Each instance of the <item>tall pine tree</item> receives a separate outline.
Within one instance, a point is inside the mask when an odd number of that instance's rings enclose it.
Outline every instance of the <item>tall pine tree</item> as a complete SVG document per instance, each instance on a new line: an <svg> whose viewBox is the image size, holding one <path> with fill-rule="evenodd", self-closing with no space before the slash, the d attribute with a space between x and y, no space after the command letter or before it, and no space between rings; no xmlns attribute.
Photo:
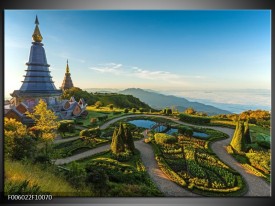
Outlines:
<svg viewBox="0 0 275 206"><path fill-rule="evenodd" d="M126 149L134 153L135 149L134 142L130 129L125 126L124 127L122 123L120 123L118 128L115 128L114 132L112 137L111 150L113 154L116 154L127 151L126 150Z"/></svg>
<svg viewBox="0 0 275 206"><path fill-rule="evenodd" d="M242 121L238 121L236 127L234 134L230 143L230 144L232 147L234 149L239 152L244 151L245 149L244 131L244 125Z"/></svg>
<svg viewBox="0 0 275 206"><path fill-rule="evenodd" d="M246 121L244 127L245 125L244 131L244 135L245 143L247 144L251 144L251 140L249 126L248 120Z"/></svg>
<svg viewBox="0 0 275 206"><path fill-rule="evenodd" d="M126 127L125 130L125 144L126 148L132 152L133 154L135 150L135 149L133 137L131 132L129 128Z"/></svg>
<svg viewBox="0 0 275 206"><path fill-rule="evenodd" d="M113 134L111 148L112 153L117 154L118 154L125 151L124 143L123 139L124 133L123 127L120 126L118 130L116 128Z"/></svg>

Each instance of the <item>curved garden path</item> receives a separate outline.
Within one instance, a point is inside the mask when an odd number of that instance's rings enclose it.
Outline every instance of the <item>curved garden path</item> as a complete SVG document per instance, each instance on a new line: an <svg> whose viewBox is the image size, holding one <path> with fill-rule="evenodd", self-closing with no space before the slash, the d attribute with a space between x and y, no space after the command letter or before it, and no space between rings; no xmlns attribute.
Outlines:
<svg viewBox="0 0 275 206"><path fill-rule="evenodd" d="M141 153L141 157L144 164L150 176L162 192L167 196L195 196L195 194L188 191L184 189L175 183L170 180L159 168L155 159L154 154L150 145L143 142L143 139L135 142L136 147ZM261 178L247 172L232 156L228 154L225 148L230 142L231 138L226 138L228 139L217 141L212 143L211 147L213 151L222 161L230 166L241 174L245 180L248 186L248 190L245 196L271 196L271 186L265 181ZM100 129L105 129L112 124L120 120L128 117L151 116L164 118L172 121L179 124L213 129L226 133L229 137L233 137L234 130L229 128L220 127L212 126L201 126L185 123L176 119L172 117L157 115L143 115L129 115L120 117L113 119L106 123L101 126ZM99 152L109 149L109 145L104 145L104 146L93 149L80 154L75 155L64 159L59 159L54 162L58 165L63 164L90 156Z"/></svg>

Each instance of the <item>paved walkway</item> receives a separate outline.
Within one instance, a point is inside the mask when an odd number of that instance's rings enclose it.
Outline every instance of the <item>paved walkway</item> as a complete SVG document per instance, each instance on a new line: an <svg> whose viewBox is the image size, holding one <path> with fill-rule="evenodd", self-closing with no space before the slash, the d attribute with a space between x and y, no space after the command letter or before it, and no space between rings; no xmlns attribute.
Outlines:
<svg viewBox="0 0 275 206"><path fill-rule="evenodd" d="M107 145L101 146L87 151L79 154L62 159L60 159L54 160L54 164L56 165L60 165L69 163L73 161L79 160L93 155L104 151L109 149L110 147L110 146L108 143Z"/></svg>
<svg viewBox="0 0 275 206"><path fill-rule="evenodd" d="M150 145L146 144L141 140L134 143L136 147L141 153L141 157L144 164L150 176L162 192L167 196L195 196L195 194L188 191L178 185L170 180L159 168L155 159L154 154ZM223 140L214 142L211 146L214 153L224 162L233 168L241 174L244 178L248 186L248 190L245 196L271 196L271 186L261 178L249 173L230 155L226 152L225 148L230 142L231 138ZM63 159L56 160L55 164L59 165L67 163L87 157L103 151L109 149L110 145L106 145L85 152L80 154ZM128 117L148 116L152 116L159 117L171 120L179 124L187 125L192 126L198 126L182 122L172 117L156 115L146 115L133 115L123 116L112 120L102 125L99 129L106 129L110 124ZM234 129L212 126L200 126L201 127L214 129L225 133L232 137L234 132Z"/></svg>
<svg viewBox="0 0 275 206"><path fill-rule="evenodd" d="M60 138L55 139L53 143L56 144L67 142L75 140L79 138L79 136L74 136L76 137L70 137L62 139Z"/></svg>
<svg viewBox="0 0 275 206"><path fill-rule="evenodd" d="M135 146L140 152L142 161L145 166L146 170L151 178L159 189L164 195L165 196L175 197L190 196L198 196L198 195L191 192L190 192L172 181L166 176L159 167L156 160L155 161L155 156L151 146L152 145L144 143L143 139L135 142Z"/></svg>

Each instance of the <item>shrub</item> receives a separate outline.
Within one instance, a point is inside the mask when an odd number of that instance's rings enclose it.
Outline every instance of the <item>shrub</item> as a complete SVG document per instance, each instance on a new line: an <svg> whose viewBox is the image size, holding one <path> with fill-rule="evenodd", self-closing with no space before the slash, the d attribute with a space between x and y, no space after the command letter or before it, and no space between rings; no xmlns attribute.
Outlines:
<svg viewBox="0 0 275 206"><path fill-rule="evenodd" d="M137 109L136 111L136 108L132 108L132 112L135 113L136 113Z"/></svg>
<svg viewBox="0 0 275 206"><path fill-rule="evenodd" d="M177 142L177 138L173 136L167 134L161 133L156 133L154 136L155 140L157 144L172 144L176 142Z"/></svg>
<svg viewBox="0 0 275 206"><path fill-rule="evenodd" d="M116 154L112 153L112 157L118 161L120 162L124 162L129 161L132 157L132 152L128 150L124 151L126 152L121 152Z"/></svg>
<svg viewBox="0 0 275 206"><path fill-rule="evenodd" d="M79 188L83 187L87 176L85 168L82 167L79 163L73 162L72 163L69 167L69 171L67 173L67 180L73 185L77 188Z"/></svg>
<svg viewBox="0 0 275 206"><path fill-rule="evenodd" d="M204 117L196 116L192 116L185 114L180 114L179 117L180 121L189 122L187 123L202 124L209 124L211 119L212 118Z"/></svg>
<svg viewBox="0 0 275 206"><path fill-rule="evenodd" d="M121 111L115 111L114 110L113 115L118 115L122 113Z"/></svg>
<svg viewBox="0 0 275 206"><path fill-rule="evenodd" d="M184 131L184 135L186 135L188 137L192 137L193 133L193 130L191 128L187 128L185 132Z"/></svg>
<svg viewBox="0 0 275 206"><path fill-rule="evenodd" d="M64 134L66 132L70 132L70 133L74 132L75 129L74 124L74 120L63 120L58 122L60 123L60 124L58 128L58 131Z"/></svg>
<svg viewBox="0 0 275 206"><path fill-rule="evenodd" d="M20 138L16 137L13 140L13 144L9 151L8 155L13 159L21 160L25 158L32 158L36 152L36 142L33 138L29 137Z"/></svg>
<svg viewBox="0 0 275 206"><path fill-rule="evenodd" d="M240 120L237 124L234 134L230 143L230 144L234 150L238 151L236 152L241 152L245 150L245 145L244 128L244 123L241 121Z"/></svg>
<svg viewBox="0 0 275 206"><path fill-rule="evenodd" d="M115 128L114 132L112 137L111 150L114 155L119 155L119 153L123 153L129 151L131 152L129 153L134 153L135 149L133 138L132 134L128 126L121 123L119 124L119 128ZM123 156L122 160L124 158Z"/></svg>
<svg viewBox="0 0 275 206"><path fill-rule="evenodd" d="M129 111L128 107L127 109L126 107L124 110L124 113L128 113Z"/></svg>
<svg viewBox="0 0 275 206"><path fill-rule="evenodd" d="M92 125L96 124L97 120L97 118L91 118L90 121L91 126Z"/></svg>
<svg viewBox="0 0 275 206"><path fill-rule="evenodd" d="M41 163L45 164L46 163L50 163L51 161L50 157L48 156L50 155L44 154L40 154L36 156L34 160L34 163Z"/></svg>
<svg viewBox="0 0 275 206"><path fill-rule="evenodd" d="M80 132L80 136L81 138L85 137L96 138L94 137L99 137L101 134L101 130L97 127L98 128L94 128L82 130Z"/></svg>
<svg viewBox="0 0 275 206"><path fill-rule="evenodd" d="M100 168L95 165L90 165L87 167L86 168L87 175L86 180L87 182L91 183L91 187L97 192L98 192L99 196L101 196L106 192L107 192L109 188L108 185L109 180L108 176L104 170L103 168Z"/></svg>
<svg viewBox="0 0 275 206"><path fill-rule="evenodd" d="M81 130L80 133L80 137L89 137L89 133L88 129L84 130Z"/></svg>
<svg viewBox="0 0 275 206"><path fill-rule="evenodd" d="M113 104L109 104L108 106L110 110L113 110L114 106Z"/></svg>
<svg viewBox="0 0 275 206"><path fill-rule="evenodd" d="M99 108L104 105L102 103L101 101L97 101L95 104L96 109L97 108Z"/></svg>

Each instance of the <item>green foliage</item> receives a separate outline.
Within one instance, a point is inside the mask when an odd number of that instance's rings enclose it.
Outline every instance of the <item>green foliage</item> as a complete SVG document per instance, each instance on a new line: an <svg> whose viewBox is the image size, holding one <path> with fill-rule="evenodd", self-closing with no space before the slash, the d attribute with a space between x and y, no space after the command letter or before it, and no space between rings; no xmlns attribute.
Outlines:
<svg viewBox="0 0 275 206"><path fill-rule="evenodd" d="M118 115L122 113L121 111L115 111L114 110L113 115Z"/></svg>
<svg viewBox="0 0 275 206"><path fill-rule="evenodd" d="M245 127L244 130L244 136L245 144L251 144L251 139L250 135L249 124L247 120L244 126Z"/></svg>
<svg viewBox="0 0 275 206"><path fill-rule="evenodd" d="M156 133L154 136L154 138L157 144L172 144L176 142L177 142L177 138L173 136L163 133Z"/></svg>
<svg viewBox="0 0 275 206"><path fill-rule="evenodd" d="M185 114L180 114L179 117L180 121L191 123L196 124L209 124L211 119L211 118L206 117L192 116Z"/></svg>
<svg viewBox="0 0 275 206"><path fill-rule="evenodd" d="M239 116L239 119L244 121L247 120L250 122L248 123L257 124L259 120L262 123L264 123L264 121L268 121L266 122L267 124L269 119L270 121L271 115L269 111L262 110L258 110L252 111L254 110L243 111ZM268 126L269 125L263 124L264 125Z"/></svg>
<svg viewBox="0 0 275 206"><path fill-rule="evenodd" d="M86 137L91 138L100 137L101 133L101 131L99 127L95 127L97 128L93 128L82 130L81 130L79 134L81 138Z"/></svg>
<svg viewBox="0 0 275 206"><path fill-rule="evenodd" d="M76 154L86 151L99 146L103 144L108 142L108 140L99 138L93 138L87 137L89 138L83 137L69 142L59 143L61 144L56 144L53 146L53 150L50 155L51 157L55 159L67 157Z"/></svg>
<svg viewBox="0 0 275 206"><path fill-rule="evenodd" d="M74 120L63 120L58 122L60 123L60 124L58 128L58 131L64 134L65 132L72 133L74 132L75 128L74 124Z"/></svg>
<svg viewBox="0 0 275 206"><path fill-rule="evenodd" d="M125 145L126 149L127 149L133 153L134 153L135 149L133 137L131 131L131 129L130 128L126 126L125 129Z"/></svg>
<svg viewBox="0 0 275 206"><path fill-rule="evenodd" d="M246 157L248 158L251 165L262 172L266 175L269 175L271 172L271 151L264 151L250 150L247 154L246 152Z"/></svg>
<svg viewBox="0 0 275 206"><path fill-rule="evenodd" d="M43 193L38 185L31 185L29 180L22 180L24 181L12 182L8 182L5 186L4 190L7 195L32 195L45 194L45 192Z"/></svg>
<svg viewBox="0 0 275 206"><path fill-rule="evenodd" d="M145 168L142 163L139 154L137 153L131 157L130 161L121 163L121 162L111 158L114 156L109 152L99 156L95 156L92 160L86 160L88 161L85 165L87 171L95 171L93 175L92 173L90 183L91 187L96 188L96 184L104 184L99 186L103 188L98 188L94 190L98 192L97 194L98 196L123 197L129 196L130 197L137 196L141 197L150 196L160 196L161 194L157 188L154 184L150 179L148 175L145 171Z"/></svg>
<svg viewBox="0 0 275 206"><path fill-rule="evenodd" d="M167 115L171 115L173 113L171 108L167 108L163 109L162 113L163 111L163 114Z"/></svg>
<svg viewBox="0 0 275 206"><path fill-rule="evenodd" d="M90 135L90 131L89 133L88 129L84 129L86 130L81 130L79 134L81 138L82 137L89 137Z"/></svg>
<svg viewBox="0 0 275 206"><path fill-rule="evenodd" d="M104 169L96 167L95 165L88 165L90 166L86 168L87 174L87 182L92 183L91 185L94 190L97 191L99 196L101 196L106 192L107 192L109 188L108 183L108 177Z"/></svg>
<svg viewBox="0 0 275 206"><path fill-rule="evenodd" d="M136 111L136 108L132 108L132 112L135 113L136 113L137 109Z"/></svg>
<svg viewBox="0 0 275 206"><path fill-rule="evenodd" d="M186 114L191 115L195 115L197 112L193 109L195 108L190 107L188 108L183 112Z"/></svg>
<svg viewBox="0 0 275 206"><path fill-rule="evenodd" d="M87 174L85 168L83 166L76 162L72 162L72 164L68 166L68 172L66 174L66 179L73 185L77 188L81 188L85 186L85 180L86 182Z"/></svg>
<svg viewBox="0 0 275 206"><path fill-rule="evenodd" d="M34 107L34 111L35 112L31 113L27 111L26 114L27 116L31 118L35 121L35 126L33 127L41 132L41 137L43 141L51 141L56 137L56 133L57 129L59 126L59 122L57 121L57 117L53 111L48 109L47 108L47 104L41 99L40 99L38 104Z"/></svg>
<svg viewBox="0 0 275 206"><path fill-rule="evenodd" d="M29 136L28 135L26 126L19 122L14 119L9 119L5 117L4 120L4 125L5 145L4 143L5 149L5 154L13 159L22 160L20 159L28 158L32 158L36 152L36 147L37 141L33 138Z"/></svg>
<svg viewBox="0 0 275 206"><path fill-rule="evenodd" d="M103 105L104 104L100 101L98 101L95 103L95 107L98 108L102 107Z"/></svg>
<svg viewBox="0 0 275 206"><path fill-rule="evenodd" d="M192 137L193 135L193 130L191 128L187 128L184 133L184 135L188 137Z"/></svg>
<svg viewBox="0 0 275 206"><path fill-rule="evenodd" d="M124 133L122 124L120 124L121 126L117 129L115 129L112 137L112 142L110 147L113 154L117 154L125 151L124 142L123 143Z"/></svg>
<svg viewBox="0 0 275 206"><path fill-rule="evenodd" d="M129 155L127 153L132 154L135 152L135 149L133 137L131 131L130 126L126 124L124 125L121 123L120 123L118 128L119 129L115 128L112 139L111 148L112 153L113 153L117 159L127 159Z"/></svg>
<svg viewBox="0 0 275 206"><path fill-rule="evenodd" d="M55 167L50 165L33 164L29 162L24 163L21 161L12 161L9 159L5 159L4 163L5 175L5 194L9 190L7 186L10 185L20 184L25 181L28 181L29 183L27 187L23 187L29 192L33 191L37 192L41 191L42 194L46 194L51 193L49 194L55 195L59 194L62 196L67 195L71 193L75 195L79 195L83 191L77 191L70 183L66 181L64 176L60 172L56 172ZM39 191L34 188L35 184L39 187Z"/></svg>
<svg viewBox="0 0 275 206"><path fill-rule="evenodd" d="M236 126L236 128L234 134L230 143L230 144L234 150L238 151L236 152L241 152L245 150L245 146L244 131L244 123L241 121L239 121Z"/></svg>
<svg viewBox="0 0 275 206"><path fill-rule="evenodd" d="M113 110L114 106L113 104L109 104L108 106L110 110Z"/></svg>
<svg viewBox="0 0 275 206"><path fill-rule="evenodd" d="M124 113L128 113L129 111L128 107L127 109L126 107L124 110Z"/></svg>
<svg viewBox="0 0 275 206"><path fill-rule="evenodd" d="M108 119L108 115L104 115L97 117L99 121L104 121Z"/></svg>
<svg viewBox="0 0 275 206"><path fill-rule="evenodd" d="M212 134L208 128L207 132L210 136L208 141L203 140L184 136L178 136L179 141L169 145L161 144L156 144L152 140L151 142L155 150L156 158L161 169L165 173L173 180L179 184L183 181L185 186L190 190L194 190L199 193L212 196L221 194L225 195L229 195L243 189L244 185L242 180L239 180L240 175L222 162L208 150L208 142L218 138L222 138L224 137L221 132L216 131ZM205 129L199 129L195 128L194 131L206 132ZM157 138L155 142L162 141Z"/></svg>
<svg viewBox="0 0 275 206"><path fill-rule="evenodd" d="M82 98L86 101L88 105L93 105L97 100L98 99L91 94L86 91L84 91L77 87L73 87L73 88L68 89L64 91L61 97L63 99L70 99L72 96L76 98L74 99L78 99Z"/></svg>

